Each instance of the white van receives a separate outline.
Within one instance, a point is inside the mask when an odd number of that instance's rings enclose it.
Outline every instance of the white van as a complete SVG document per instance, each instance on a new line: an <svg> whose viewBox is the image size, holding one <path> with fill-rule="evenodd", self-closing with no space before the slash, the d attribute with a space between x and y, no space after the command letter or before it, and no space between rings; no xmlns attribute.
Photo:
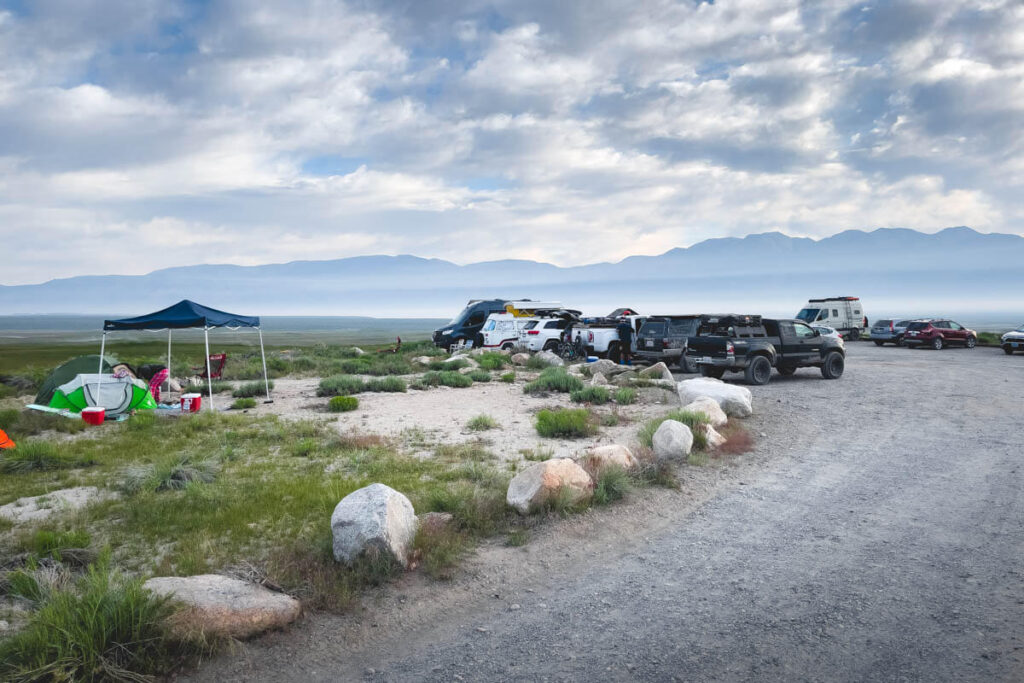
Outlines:
<svg viewBox="0 0 1024 683"><path fill-rule="evenodd" d="M865 323L866 316L859 298L846 296L817 299L811 299L797 315L797 318L811 325L828 326L843 334L844 339L856 340L868 331Z"/></svg>
<svg viewBox="0 0 1024 683"><path fill-rule="evenodd" d="M511 349L519 345L520 334L529 322L538 320L537 318L527 317L518 317L510 313L495 313L488 316L480 333L483 338L483 348L498 349Z"/></svg>

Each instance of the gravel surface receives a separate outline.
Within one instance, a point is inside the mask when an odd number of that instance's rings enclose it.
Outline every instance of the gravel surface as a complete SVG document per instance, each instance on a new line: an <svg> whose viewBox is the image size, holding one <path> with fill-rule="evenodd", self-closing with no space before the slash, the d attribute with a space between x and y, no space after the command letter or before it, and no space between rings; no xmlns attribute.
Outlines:
<svg viewBox="0 0 1024 683"><path fill-rule="evenodd" d="M194 673L196 680L438 680L795 680L1024 681L1024 505L1020 431L1024 357L1005 357L999 349L925 351L852 344L844 378L831 383L810 369L753 389L756 415L747 422L759 440L753 453L701 468L684 468L682 492L646 489L625 503L549 525L523 548L484 547L451 584L437 584L414 574L368 597L355 615L314 615L289 631L250 642Z"/></svg>

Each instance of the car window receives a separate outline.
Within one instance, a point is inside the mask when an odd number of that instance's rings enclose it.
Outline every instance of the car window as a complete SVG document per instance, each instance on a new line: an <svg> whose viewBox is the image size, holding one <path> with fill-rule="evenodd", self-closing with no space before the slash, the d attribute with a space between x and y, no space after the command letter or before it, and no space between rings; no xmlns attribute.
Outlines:
<svg viewBox="0 0 1024 683"><path fill-rule="evenodd" d="M483 331L490 331L495 329L496 325L496 321L492 319L487 321L483 328Z"/></svg>
<svg viewBox="0 0 1024 683"><path fill-rule="evenodd" d="M894 325L897 327L902 327L906 328L910 323L910 321L908 320L901 320Z"/></svg>
<svg viewBox="0 0 1024 683"><path fill-rule="evenodd" d="M641 329L640 334L644 336L664 336L666 332L667 323L662 321L656 321L652 322L650 321L645 323Z"/></svg>
<svg viewBox="0 0 1024 683"><path fill-rule="evenodd" d="M933 324L934 327L944 329L949 329L949 323L946 321L939 321Z"/></svg>
<svg viewBox="0 0 1024 683"><path fill-rule="evenodd" d="M469 326L478 325L483 323L485 318L484 312L480 311L472 314L467 321L466 325Z"/></svg>
<svg viewBox="0 0 1024 683"><path fill-rule="evenodd" d="M963 329L963 327L957 323L950 321L948 324L949 328L955 330L959 330Z"/></svg>
<svg viewBox="0 0 1024 683"><path fill-rule="evenodd" d="M797 337L802 338L812 337L815 336L815 331L810 327L804 324L800 323L793 323L793 329Z"/></svg>
<svg viewBox="0 0 1024 683"><path fill-rule="evenodd" d="M892 324L893 320L877 320L875 324L876 327L888 327Z"/></svg>
<svg viewBox="0 0 1024 683"><path fill-rule="evenodd" d="M679 335L690 335L694 334L698 321L694 319L695 320L676 321L672 323L671 328L673 333Z"/></svg>
<svg viewBox="0 0 1024 683"><path fill-rule="evenodd" d="M797 314L796 318L807 322L811 322L817 319L820 309L816 308L804 308Z"/></svg>
<svg viewBox="0 0 1024 683"><path fill-rule="evenodd" d="M837 318L839 317L839 313L838 309L832 309L832 315Z"/></svg>

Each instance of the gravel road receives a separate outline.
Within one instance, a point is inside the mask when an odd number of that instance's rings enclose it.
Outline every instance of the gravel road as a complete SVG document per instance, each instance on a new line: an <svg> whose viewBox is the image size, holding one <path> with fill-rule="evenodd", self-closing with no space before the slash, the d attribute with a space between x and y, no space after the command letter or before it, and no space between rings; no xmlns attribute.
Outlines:
<svg viewBox="0 0 1024 683"><path fill-rule="evenodd" d="M485 547L451 585L411 577L368 597L358 615L310 617L293 629L245 645L192 674L198 680L306 680L469 681L601 680L1024 681L1024 512L1021 417L1024 356L1006 357L997 349L926 351L852 344L844 378L831 383L810 369L754 389L756 416L748 423L759 437L755 453L705 468L685 468L683 492L649 490L629 502L557 523L523 548Z"/></svg>

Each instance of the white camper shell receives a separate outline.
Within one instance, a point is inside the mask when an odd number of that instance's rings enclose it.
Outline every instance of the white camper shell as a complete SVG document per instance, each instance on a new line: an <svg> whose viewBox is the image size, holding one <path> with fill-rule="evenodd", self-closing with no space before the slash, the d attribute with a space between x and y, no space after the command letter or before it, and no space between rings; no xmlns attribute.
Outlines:
<svg viewBox="0 0 1024 683"><path fill-rule="evenodd" d="M867 334L868 330L865 324L866 315L859 297L844 296L809 300L796 317L810 325L828 326L840 332L845 339L857 340L863 334Z"/></svg>

